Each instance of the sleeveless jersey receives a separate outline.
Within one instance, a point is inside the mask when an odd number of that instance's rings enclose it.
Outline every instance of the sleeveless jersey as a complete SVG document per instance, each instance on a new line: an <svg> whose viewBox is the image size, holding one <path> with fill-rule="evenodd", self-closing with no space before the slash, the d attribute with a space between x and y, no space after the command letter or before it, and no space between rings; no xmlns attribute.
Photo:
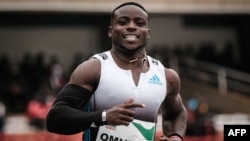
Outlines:
<svg viewBox="0 0 250 141"><path fill-rule="evenodd" d="M98 87L90 98L88 110L92 111L101 110L105 110L110 108L116 105L119 105L125 102L129 99L133 99L135 103L145 104L145 108L134 108L136 115L135 119L152 122L156 123L158 113L160 106L164 99L166 95L167 90L165 73L164 66L159 62L161 61L156 60L149 56L147 56L149 62L149 66L150 66L148 71L140 74L140 78L137 86L133 79L131 70L125 70L118 67L112 57L110 51L106 51L106 52L99 54L94 55L93 57L99 59L101 63L101 74ZM96 136L96 130L97 129L90 128L90 130L84 132L84 141L88 141L92 138Z"/></svg>

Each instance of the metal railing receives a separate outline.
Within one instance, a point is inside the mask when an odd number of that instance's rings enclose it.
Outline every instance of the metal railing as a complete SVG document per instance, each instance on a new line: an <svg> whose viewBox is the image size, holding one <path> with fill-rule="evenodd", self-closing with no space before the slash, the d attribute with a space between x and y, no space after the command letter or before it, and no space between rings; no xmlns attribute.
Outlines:
<svg viewBox="0 0 250 141"><path fill-rule="evenodd" d="M192 58L180 56L171 59L171 66L177 70L177 71L182 77L195 80L201 82L207 83L216 86L221 94L226 94L229 90L234 91L245 94L249 96L250 96L250 74L236 70L228 68L214 64L202 61L196 60Z"/></svg>

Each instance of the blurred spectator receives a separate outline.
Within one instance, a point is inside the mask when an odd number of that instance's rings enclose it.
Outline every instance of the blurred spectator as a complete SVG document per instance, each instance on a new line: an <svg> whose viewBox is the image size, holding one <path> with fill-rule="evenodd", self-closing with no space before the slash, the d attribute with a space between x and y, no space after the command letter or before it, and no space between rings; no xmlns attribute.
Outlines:
<svg viewBox="0 0 250 141"><path fill-rule="evenodd" d="M46 74L45 72L42 79L41 77L41 82L37 92L36 92L34 96L29 102L27 106L26 113L29 120L31 126L36 127L36 128L41 130L45 129L45 119L50 108L53 102L58 91L60 91L62 87L66 84L64 69L62 65L58 62L57 56L53 55L50 59L50 63L48 64Z"/></svg>
<svg viewBox="0 0 250 141"><path fill-rule="evenodd" d="M20 113L25 111L25 108L28 101L29 100L27 96L29 95L29 86L25 78L21 75L20 74L19 69L17 65L13 65L13 69L12 74L10 78L6 83L8 83L6 97L5 95L6 101L6 105L8 108L8 112L15 113Z"/></svg>
<svg viewBox="0 0 250 141"><path fill-rule="evenodd" d="M186 135L189 136L200 136L212 134L215 134L215 129L213 124L211 115L209 113L209 106L206 101L206 99L201 96L194 96L189 99L187 103L188 118L187 123L188 121Z"/></svg>
<svg viewBox="0 0 250 141"><path fill-rule="evenodd" d="M47 76L43 81L43 82L39 89L35 95L29 102L27 106L26 113L29 120L30 125L40 130L45 129L45 119L50 108L54 100L55 96L55 94L51 88L48 78Z"/></svg>
<svg viewBox="0 0 250 141"><path fill-rule="evenodd" d="M52 56L51 61L49 67L49 82L52 89L55 93L59 92L63 87L66 83L67 82L66 77L65 70L61 63L58 60L56 56Z"/></svg>

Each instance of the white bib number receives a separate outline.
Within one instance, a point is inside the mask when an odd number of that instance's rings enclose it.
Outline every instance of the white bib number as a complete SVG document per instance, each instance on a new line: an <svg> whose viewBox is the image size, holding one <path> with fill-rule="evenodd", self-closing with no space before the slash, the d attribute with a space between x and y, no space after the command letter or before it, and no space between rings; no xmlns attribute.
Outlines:
<svg viewBox="0 0 250 141"><path fill-rule="evenodd" d="M97 137L96 141L153 141L154 136L155 132L155 123L151 122L147 122L135 119L128 125L130 126L116 126L108 125L100 126L97 136Z"/></svg>

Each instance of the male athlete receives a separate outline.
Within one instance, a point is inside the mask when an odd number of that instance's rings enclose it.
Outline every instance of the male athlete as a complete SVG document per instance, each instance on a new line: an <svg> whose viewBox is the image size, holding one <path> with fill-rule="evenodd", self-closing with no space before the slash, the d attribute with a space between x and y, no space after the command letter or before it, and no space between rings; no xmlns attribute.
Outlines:
<svg viewBox="0 0 250 141"><path fill-rule="evenodd" d="M160 109L163 122L163 135L160 140L163 141L182 141L185 134L187 114L179 93L180 87L180 79L178 75L174 70L166 68L157 60L151 57L146 54L146 47L147 43L150 38L149 20L147 11L140 4L132 2L128 2L120 5L114 9L111 15L111 24L109 28L108 34L112 41L112 49L95 55L88 60L82 63L74 70L68 83L59 93L47 117L46 122L48 131L60 134L75 134L83 131L83 141L153 141L156 129L157 117Z"/></svg>

